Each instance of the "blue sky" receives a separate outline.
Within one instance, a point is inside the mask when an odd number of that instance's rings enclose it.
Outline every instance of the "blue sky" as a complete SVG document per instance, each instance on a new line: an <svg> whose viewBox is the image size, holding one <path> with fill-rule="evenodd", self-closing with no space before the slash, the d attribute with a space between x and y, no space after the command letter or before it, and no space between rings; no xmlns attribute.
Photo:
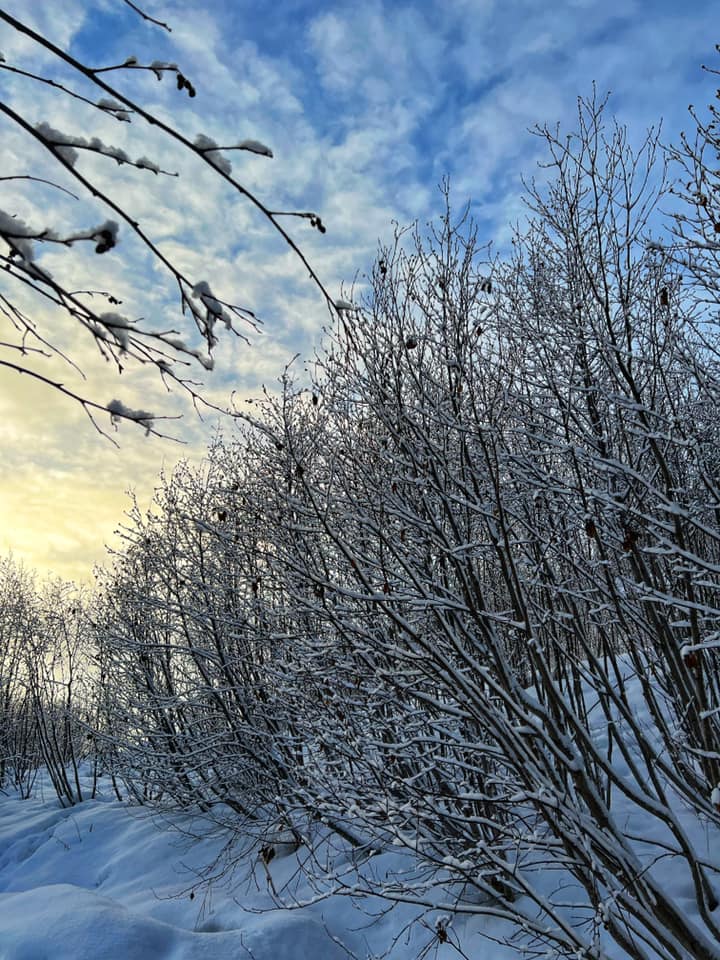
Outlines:
<svg viewBox="0 0 720 960"><path fill-rule="evenodd" d="M450 0L446 2L315 3L287 0L266 4L212 0L148 0L144 9L173 26L172 35L143 23L119 0L9 0L3 7L34 23L89 64L120 62L127 58L175 60L199 90L194 101L178 93L173 82L138 73L114 81L192 136L202 131L219 141L253 136L274 149L273 161L248 155L232 162L246 184L278 209L316 209L329 229L324 237L300 222L292 231L333 295L370 266L379 239L390 239L393 221L427 220L440 211L439 181L449 175L457 206L469 200L482 238L504 248L511 223L523 217L521 178L534 176L543 146L527 132L537 122L572 128L578 95L611 92L610 108L638 139L662 117L667 142L689 125L687 105L709 103L717 85L700 67L720 59L714 50L720 31L712 0L640 2ZM162 410L186 414L178 433L188 442L183 451L122 427L119 452L94 432L80 410L7 374L0 375L4 459L0 471L0 545L42 569L80 578L100 559L127 504L125 489L134 487L145 504L160 466L169 467L180 453L200 457L214 422L201 423L182 401L169 398L142 372L130 372L119 387L94 371L94 359L69 328L63 341L86 365L90 384L132 405L162 404ZM287 249L227 189L180 157L161 155L162 162L181 171L181 180L168 183L138 171L107 172L162 246L230 299L254 308L264 319L264 333L252 345L223 341L208 390L222 404L234 388L242 398L273 382L295 351L309 357L328 317L322 302ZM172 312L172 291L126 238L111 261L103 257L98 282L114 284L136 316ZM0 96L69 132L86 133L87 117L0 74ZM11 193L7 185L0 193L0 208L31 218L77 219L79 207L59 202L50 210L30 191ZM21 138L0 128L0 167L18 172L28 162ZM164 149L150 134L117 123L103 135L134 148ZM0 50L31 66L37 54L0 30Z"/></svg>

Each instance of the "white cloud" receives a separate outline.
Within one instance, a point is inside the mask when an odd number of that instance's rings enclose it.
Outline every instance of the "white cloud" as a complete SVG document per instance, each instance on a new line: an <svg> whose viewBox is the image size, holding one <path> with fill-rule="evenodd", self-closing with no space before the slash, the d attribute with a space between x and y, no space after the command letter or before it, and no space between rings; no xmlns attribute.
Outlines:
<svg viewBox="0 0 720 960"><path fill-rule="evenodd" d="M62 9L52 3L38 3L25 0L4 0L3 7L4 12L48 39L61 48L66 48L85 21L90 12L87 5L80 0L63 0ZM25 33L12 29L4 23L0 23L0 50L8 61L29 54L38 57L37 45ZM42 60L46 62L49 58L42 56Z"/></svg>
<svg viewBox="0 0 720 960"><path fill-rule="evenodd" d="M648 20L638 0L598 4L585 0L551 3L454 0L444 3L336 2L319 8L308 2L279 2L270 14L243 0L231 5L219 0L147 0L148 11L173 25L171 36L134 18L120 0L35 4L13 0L8 9L28 13L62 43L91 44L93 62L116 62L129 54L177 61L198 90L192 101L167 77L159 84L150 73L107 76L193 138L201 131L222 144L250 137L269 143L276 159L232 153L233 173L274 210L317 210L329 230L323 237L301 219L282 221L318 271L332 298L370 266L379 238L389 239L392 221L425 220L441 206L436 184L449 172L457 205L471 197L488 239L507 240L507 223L520 216L520 173L532 176L541 145L526 132L537 121L573 123L577 93L588 93L592 79L614 88L623 118L644 128L669 109L676 127L690 97L685 91L713 93L694 62L713 52L706 36L714 25L710 0L701 1L691 15L661 0ZM169 149L151 128L104 119L57 95L39 97L36 87L2 77L13 99L34 117L82 134L89 127L134 155L146 153L182 175L177 181L117 166L103 158L78 162L119 191L130 212L194 282L207 279L218 296L255 309L266 323L252 348L223 333L213 376L204 376L210 397L223 406L233 388L245 397L274 382L295 351L310 355L329 316L300 262L251 205L199 161ZM125 484L137 475L147 487L159 461L175 456L122 425L120 459L95 435L80 409L7 376L0 379L0 409L6 419L4 483L8 518L15 517L15 537L22 539L20 484L26 485L35 461L35 496L59 505L59 489L87 491L82 478L91 470L107 484L102 500L122 510ZM46 262L84 287L90 270L94 285L116 292L129 314L176 327L179 319L175 292L161 268L151 266L126 226L118 249L101 257L57 251ZM88 388L132 406L175 412L183 407L148 370L128 371L117 382L105 364L96 365L93 343L77 339L72 326L47 326L88 371ZM13 211L24 218L76 226L100 220L97 204L76 202L55 192L15 188ZM3 129L2 168L16 170L36 156L17 134ZM62 535L77 538L77 551L64 540L55 549L78 560L95 520ZM179 430L199 452L209 435L191 413ZM0 38L0 51L29 58L28 44ZM0 186L0 209L4 209L9 188ZM77 383L67 369L54 365L69 382ZM106 22L115 29L97 33L97 24Z"/></svg>

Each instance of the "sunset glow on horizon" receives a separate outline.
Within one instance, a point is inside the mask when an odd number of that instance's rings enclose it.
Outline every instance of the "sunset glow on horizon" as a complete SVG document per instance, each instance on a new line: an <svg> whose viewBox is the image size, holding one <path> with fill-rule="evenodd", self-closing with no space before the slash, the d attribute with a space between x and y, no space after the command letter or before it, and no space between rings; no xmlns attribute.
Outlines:
<svg viewBox="0 0 720 960"><path fill-rule="evenodd" d="M274 210L317 211L328 231L323 235L302 218L284 222L331 295L339 297L370 268L379 242L391 238L394 223L425 222L441 212L440 181L448 175L458 210L468 200L482 240L506 248L511 225L524 217L522 178L535 175L542 146L528 131L537 123L573 128L578 96L612 91L609 108L637 139L664 117L663 140L671 143L688 124L687 105L711 102L716 87L700 65L713 62L714 3L694 3L692 16L667 0L652 5L636 2L570 0L540 5L531 0L452 0L448 3L279 1L269 16L249 2L158 0L144 4L149 14L172 25L172 34L144 22L122 3L88 0L11 1L4 7L88 64L118 64L128 59L176 61L198 90L194 99L149 73L112 80L191 138L203 132L222 145L250 137L270 146L274 159L248 152L232 155L233 171ZM218 426L232 432L232 421L209 410L201 421L187 396L168 392L155 370L127 369L120 375L98 355L97 345L71 325L56 328L51 313L34 315L88 378L58 359L48 367L50 378L98 396L184 419L163 421L163 430L184 443L144 436L144 429L98 416L99 433L80 405L13 369L0 369L0 550L45 574L87 582L96 563L103 563L135 490L142 509L149 507L157 475L183 457L199 459ZM180 179L109 164L106 175L158 246L231 300L255 311L262 322L260 334L244 328L251 345L221 329L213 371L191 370L220 409L272 387L294 354L310 360L329 318L326 303L291 250L221 179L179 154L160 158ZM116 249L93 259L63 248L43 253L41 262L53 273L68 263L79 287L90 269L94 288L115 293L133 318L149 316L172 326L179 316L176 291L126 231ZM108 215L104 207L52 192L41 202L36 185L0 182L0 211L34 224L70 230ZM18 75L0 70L1 98L32 120L91 136L89 115ZM3 120L2 175L48 172L25 153L23 135ZM42 73L47 64L3 25L0 48L7 60ZM123 146L139 125L106 121L101 135ZM157 144L147 133L148 156ZM0 294L14 293L1 279Z"/></svg>

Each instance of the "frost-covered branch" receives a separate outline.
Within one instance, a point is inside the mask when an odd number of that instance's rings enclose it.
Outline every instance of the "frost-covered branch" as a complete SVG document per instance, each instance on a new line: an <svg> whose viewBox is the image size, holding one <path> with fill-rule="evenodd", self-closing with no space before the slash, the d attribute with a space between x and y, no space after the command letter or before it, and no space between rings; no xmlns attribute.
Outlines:
<svg viewBox="0 0 720 960"><path fill-rule="evenodd" d="M21 170L3 177L3 183L47 184L71 195L91 199L106 208L105 224L89 231L54 223L31 225L14 216L11 203L3 198L0 237L9 252L0 255L9 268L5 273L5 300L18 304L18 313L33 315L27 296L50 302L97 340L101 355L109 355L118 364L117 347L125 363L154 364L166 381L190 390L194 402L203 400L202 393L188 379L176 372L174 365L199 362L207 370L212 368L217 338L214 329L217 319L231 332L244 337L243 326L256 324L255 312L209 292L208 279L188 276L152 237L152 226L142 225L131 212L120 192L102 180L83 161L82 155L96 155L142 171L177 176L140 150L133 156L124 148L107 143L101 136L60 130L51 122L32 123L9 98L0 104L0 111L17 129L43 147L78 190L72 190L50 178ZM221 147L202 134L194 141L107 82L107 71L147 70L160 79L169 72L176 77L178 89L194 97L195 89L176 64L157 60L143 66L132 56L114 67L93 67L83 63L7 11L0 11L0 20L50 55L58 70L57 76L34 72L4 59L0 67L30 84L39 84L133 127L148 124L181 151L196 156L226 181L228 188L244 198L279 233L299 258L331 309L333 302L295 241L280 223L281 215L274 213L234 175L227 153L235 150L272 158L272 151L260 141L249 138ZM167 334L131 317L121 328L129 332L117 337L118 325L110 325L110 338L103 316L71 292L57 267L51 275L43 264L43 251L48 243L70 246L81 240L95 241L95 253L102 254L115 249L125 230L134 235L150 256L163 269L177 291L182 314L190 318L203 345L178 331ZM39 324L34 320L21 330L22 336L39 336ZM82 87L75 91L59 71L68 71ZM143 18L164 27L138 7L129 4ZM320 229L320 217L302 214ZM87 97L87 85L96 93Z"/></svg>

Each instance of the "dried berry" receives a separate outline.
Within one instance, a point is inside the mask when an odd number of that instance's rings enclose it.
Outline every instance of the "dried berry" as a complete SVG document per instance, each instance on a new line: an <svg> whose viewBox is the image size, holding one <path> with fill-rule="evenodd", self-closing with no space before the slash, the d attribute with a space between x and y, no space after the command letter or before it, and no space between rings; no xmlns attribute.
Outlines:
<svg viewBox="0 0 720 960"><path fill-rule="evenodd" d="M683 664L689 669L696 669L700 664L698 653L693 650L688 650L683 655Z"/></svg>
<svg viewBox="0 0 720 960"><path fill-rule="evenodd" d="M115 240L111 230L104 229L94 236L98 241L95 248L95 252L98 254L102 254L113 248L115 245Z"/></svg>

